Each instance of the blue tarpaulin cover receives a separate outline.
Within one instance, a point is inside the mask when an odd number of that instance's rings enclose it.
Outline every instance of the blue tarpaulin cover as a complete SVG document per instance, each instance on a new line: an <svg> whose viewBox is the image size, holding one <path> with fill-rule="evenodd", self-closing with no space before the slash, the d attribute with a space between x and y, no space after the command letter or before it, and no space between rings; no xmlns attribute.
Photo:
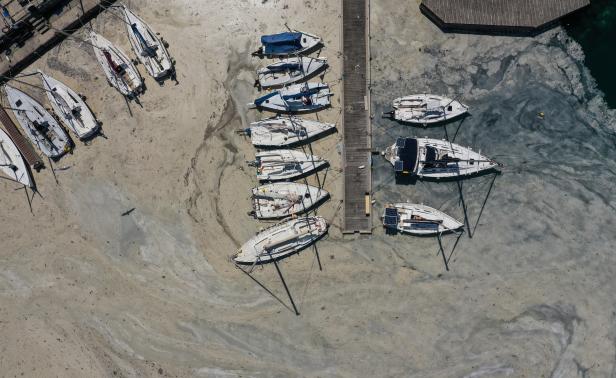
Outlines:
<svg viewBox="0 0 616 378"><path fill-rule="evenodd" d="M264 47L264 54L288 54L299 50L302 48L301 41L302 33L294 32L287 32L271 35L265 35L261 37L261 42Z"/></svg>
<svg viewBox="0 0 616 378"><path fill-rule="evenodd" d="M270 71L271 72L283 72L290 71L299 70L303 67L298 63L283 63L285 64L275 65L270 65L267 67Z"/></svg>

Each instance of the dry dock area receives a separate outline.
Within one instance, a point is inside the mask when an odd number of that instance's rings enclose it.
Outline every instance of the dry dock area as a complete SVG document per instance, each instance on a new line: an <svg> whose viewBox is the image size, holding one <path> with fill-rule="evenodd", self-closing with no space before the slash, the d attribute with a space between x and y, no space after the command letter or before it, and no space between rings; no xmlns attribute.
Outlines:
<svg viewBox="0 0 616 378"><path fill-rule="evenodd" d="M343 165L344 173L344 218L343 229L344 233L371 233L371 139L369 109L370 100L368 87L369 81L369 57L368 28L369 6L366 0L343 0L342 50L343 54L343 113L344 147Z"/></svg>

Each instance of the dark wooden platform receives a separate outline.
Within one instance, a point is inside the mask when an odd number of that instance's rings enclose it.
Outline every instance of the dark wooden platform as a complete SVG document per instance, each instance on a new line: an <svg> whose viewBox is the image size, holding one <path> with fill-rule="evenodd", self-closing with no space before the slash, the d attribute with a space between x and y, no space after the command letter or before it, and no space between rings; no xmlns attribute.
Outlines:
<svg viewBox="0 0 616 378"><path fill-rule="evenodd" d="M370 201L371 191L371 129L369 111L370 101L368 88L369 84L369 7L368 0L342 0L343 14L342 36L343 66L343 117L344 151L343 161L344 177L344 214L343 233L371 233L372 226Z"/></svg>
<svg viewBox="0 0 616 378"><path fill-rule="evenodd" d="M590 4L590 0L422 0L421 10L440 27L446 31L511 32L531 33L540 31L552 25L563 17Z"/></svg>

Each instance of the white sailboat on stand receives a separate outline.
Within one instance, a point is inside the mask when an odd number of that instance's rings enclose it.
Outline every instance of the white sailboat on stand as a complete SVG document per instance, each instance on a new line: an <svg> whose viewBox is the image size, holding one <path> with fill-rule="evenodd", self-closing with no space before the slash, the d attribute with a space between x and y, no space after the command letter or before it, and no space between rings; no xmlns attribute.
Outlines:
<svg viewBox="0 0 616 378"><path fill-rule="evenodd" d="M8 179L13 180L27 187L34 188L35 186L31 173L20 152L17 147L5 131L0 128L0 169Z"/></svg>
<svg viewBox="0 0 616 378"><path fill-rule="evenodd" d="M65 84L47 75L39 70L44 88L50 103L54 111L65 125L70 130L80 139L87 139L99 131L100 125L91 111L83 99L78 94Z"/></svg>
<svg viewBox="0 0 616 378"><path fill-rule="evenodd" d="M142 92L143 88L143 81L138 71L131 61L122 50L115 46L108 40L91 30L90 35L90 40L94 48L95 55L106 76L109 83L114 87L123 95L129 98L134 98Z"/></svg>
<svg viewBox="0 0 616 378"><path fill-rule="evenodd" d="M384 227L417 236L430 236L459 230L465 225L452 217L436 209L421 204L405 203L394 203L386 206L383 215L383 223Z"/></svg>
<svg viewBox="0 0 616 378"><path fill-rule="evenodd" d="M142 19L124 5L122 4L129 40L134 51L138 58L146 68L147 72L156 80L161 80L170 75L173 71L173 63L163 42Z"/></svg>

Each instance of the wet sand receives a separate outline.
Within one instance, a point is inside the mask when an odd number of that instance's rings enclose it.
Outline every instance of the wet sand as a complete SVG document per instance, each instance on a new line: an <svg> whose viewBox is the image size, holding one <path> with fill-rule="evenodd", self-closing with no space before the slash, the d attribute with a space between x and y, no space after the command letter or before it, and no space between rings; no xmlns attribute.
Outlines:
<svg viewBox="0 0 616 378"><path fill-rule="evenodd" d="M532 39L443 34L420 14L414 2L395 0L372 2L371 32L374 147L383 148L400 135L445 137L444 127L418 129L379 118L393 97L423 91L459 97L471 107L471 118L446 126L448 136L506 164L502 174L453 183L394 184L392 168L374 155L375 213L388 201L406 199L423 202L464 220L463 202L471 231L459 238L446 273L436 239L385 235L375 216L372 237L340 235L342 187L339 133L311 144L314 153L326 157L333 167L318 176L333 198L317 211L332 223L329 236L317 245L323 271L319 271L313 248L280 263L301 315L294 315L273 266L258 268L253 275L271 294L227 261L238 246L265 225L248 217L250 188L257 185L253 169L244 162L254 158L253 146L235 132L262 115L245 108L258 94L253 87L254 69L266 62L250 57L260 34L281 31L285 25L323 35L331 68L324 77L336 95L340 89L340 11L338 2L246 1L227 3L207 1L135 1L128 4L168 41L170 54L177 60L178 86L169 80L161 88L148 76L141 107L131 102L130 109L116 91L107 85L89 45L70 40L48 53L36 65L87 95L108 139L98 137L58 162L58 185L49 169L34 175L42 196L34 196L31 215L23 192L13 191L15 185L1 180L0 317L0 371L7 376L49 376L356 377L360 376L467 377L604 376L613 374L615 349L613 322L614 228L614 121L583 64L580 51L559 28ZM92 27L129 52L123 24L109 13L93 21ZM339 96L335 96L332 109L318 114L318 119L337 123L340 112ZM456 236L443 237L444 248L451 253ZM391 10L409 6L402 16Z"/></svg>

